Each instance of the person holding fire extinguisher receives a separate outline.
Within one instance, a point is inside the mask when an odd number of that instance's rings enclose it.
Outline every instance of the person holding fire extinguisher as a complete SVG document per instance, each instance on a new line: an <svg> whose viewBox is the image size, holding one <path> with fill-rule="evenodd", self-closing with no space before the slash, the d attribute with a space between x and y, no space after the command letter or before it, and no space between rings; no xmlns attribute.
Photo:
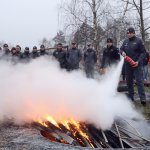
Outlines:
<svg viewBox="0 0 150 150"><path fill-rule="evenodd" d="M145 47L141 39L136 36L135 34L135 30L133 27L129 27L127 31L127 37L128 37L123 43L120 49L120 51L123 57L125 57L125 64L126 74L126 78L128 89L129 98L133 101L134 101L134 90L133 81L135 77L135 79L137 84L139 97L140 97L141 103L142 105L146 105L146 98L144 85L143 78L143 60L146 52Z"/></svg>

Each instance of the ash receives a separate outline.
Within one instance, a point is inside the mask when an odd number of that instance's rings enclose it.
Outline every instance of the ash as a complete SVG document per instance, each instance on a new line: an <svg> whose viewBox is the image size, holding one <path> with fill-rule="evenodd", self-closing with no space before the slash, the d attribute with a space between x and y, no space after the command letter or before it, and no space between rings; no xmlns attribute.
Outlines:
<svg viewBox="0 0 150 150"><path fill-rule="evenodd" d="M76 147L72 147L70 146L57 143L51 142L43 137L44 136L41 136L40 132L34 128L30 125L18 126L11 123L4 123L0 125L0 150L52 150L60 150L80 150L85 148Z"/></svg>

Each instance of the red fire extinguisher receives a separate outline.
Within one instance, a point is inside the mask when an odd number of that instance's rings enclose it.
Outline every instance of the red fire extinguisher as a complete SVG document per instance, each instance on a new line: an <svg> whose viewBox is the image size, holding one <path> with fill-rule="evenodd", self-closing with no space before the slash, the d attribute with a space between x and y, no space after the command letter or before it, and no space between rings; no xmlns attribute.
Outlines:
<svg viewBox="0 0 150 150"><path fill-rule="evenodd" d="M136 66L136 62L129 57L130 56L125 56L124 58L126 62L128 62L132 67Z"/></svg>

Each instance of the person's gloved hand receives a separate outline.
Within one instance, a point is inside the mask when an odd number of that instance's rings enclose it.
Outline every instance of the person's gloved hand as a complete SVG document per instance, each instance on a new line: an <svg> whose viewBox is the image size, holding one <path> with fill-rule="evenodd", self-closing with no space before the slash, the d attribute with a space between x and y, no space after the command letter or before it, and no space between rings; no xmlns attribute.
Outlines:
<svg viewBox="0 0 150 150"><path fill-rule="evenodd" d="M136 64L131 67L135 67L134 68L138 66L140 64L137 62L134 63Z"/></svg>
<svg viewBox="0 0 150 150"><path fill-rule="evenodd" d="M123 52L120 54L124 57L127 55L125 54L127 53Z"/></svg>

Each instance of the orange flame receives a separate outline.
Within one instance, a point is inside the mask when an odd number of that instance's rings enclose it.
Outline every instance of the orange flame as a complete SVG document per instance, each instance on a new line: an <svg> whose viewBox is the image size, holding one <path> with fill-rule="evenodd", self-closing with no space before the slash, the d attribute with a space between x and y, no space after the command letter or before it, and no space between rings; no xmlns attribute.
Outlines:
<svg viewBox="0 0 150 150"><path fill-rule="evenodd" d="M37 119L37 122L45 127L49 128L47 127L49 126L45 123L48 121L49 122L58 128L61 129L60 124L61 124L76 137L77 137L78 140L82 142L82 140L78 138L76 134L77 134L77 131L81 136L82 137L88 141L92 148L93 147L94 149L94 146L91 141L89 137L86 133L81 127L81 123L80 122L73 119L68 120L64 119L61 120L57 122L56 119L55 120L52 116L48 115L44 115L46 116L42 118L44 119ZM74 128L75 129L72 129L72 125Z"/></svg>

